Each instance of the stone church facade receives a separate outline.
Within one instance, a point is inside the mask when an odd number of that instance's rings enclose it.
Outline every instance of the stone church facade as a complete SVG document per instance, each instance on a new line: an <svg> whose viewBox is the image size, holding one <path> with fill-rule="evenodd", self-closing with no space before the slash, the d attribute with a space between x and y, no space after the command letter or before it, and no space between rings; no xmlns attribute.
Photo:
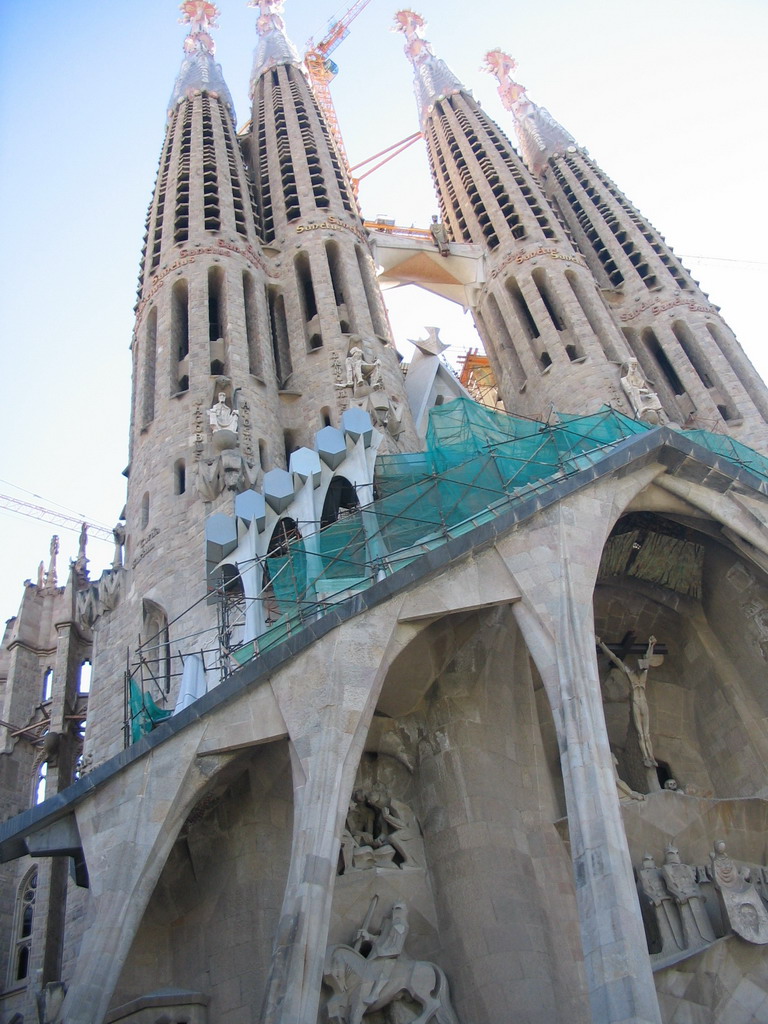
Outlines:
<svg viewBox="0 0 768 1024"><path fill-rule="evenodd" d="M110 570L91 580L84 545L60 587L55 547L7 628L1 652L0 1019L5 1024L305 1024L635 1022L754 1024L768 1019L768 782L768 393L729 328L661 236L577 142L511 78L514 62L498 50L486 55L519 138L519 152L431 48L418 14L398 11L441 214L423 254L457 287L472 266L471 307L507 413L486 409L447 384L436 334L423 344L407 388L377 281L376 240L363 223L349 174L283 25L280 0L259 2L249 125L238 133L231 98L213 51L214 4L185 2L184 60L174 86L147 225L136 312L127 502Z"/></svg>

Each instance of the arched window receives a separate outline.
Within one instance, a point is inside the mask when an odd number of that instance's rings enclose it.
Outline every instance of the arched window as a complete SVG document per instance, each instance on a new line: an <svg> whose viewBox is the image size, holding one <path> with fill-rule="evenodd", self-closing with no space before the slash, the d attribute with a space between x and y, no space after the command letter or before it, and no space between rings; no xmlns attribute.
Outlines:
<svg viewBox="0 0 768 1024"><path fill-rule="evenodd" d="M46 798L47 773L48 765L46 761L44 761L38 765L34 781L34 787L33 802L35 806L41 804Z"/></svg>
<svg viewBox="0 0 768 1024"><path fill-rule="evenodd" d="M345 476L335 476L331 481L325 499L321 516L321 529L335 522L339 517L359 509L359 502L355 488Z"/></svg>
<svg viewBox="0 0 768 1024"><path fill-rule="evenodd" d="M90 660L84 660L80 666L78 686L78 692L81 694L89 694L90 690L91 680L92 664Z"/></svg>
<svg viewBox="0 0 768 1024"><path fill-rule="evenodd" d="M145 599L143 603L144 607L142 646L143 656L150 675L161 692L168 693L170 689L170 661L171 657L167 616L164 610L154 602Z"/></svg>
<svg viewBox="0 0 768 1024"><path fill-rule="evenodd" d="M38 871L36 865L28 872L19 888L16 903L9 961L8 988L13 988L29 977L32 934L34 911L38 877Z"/></svg>

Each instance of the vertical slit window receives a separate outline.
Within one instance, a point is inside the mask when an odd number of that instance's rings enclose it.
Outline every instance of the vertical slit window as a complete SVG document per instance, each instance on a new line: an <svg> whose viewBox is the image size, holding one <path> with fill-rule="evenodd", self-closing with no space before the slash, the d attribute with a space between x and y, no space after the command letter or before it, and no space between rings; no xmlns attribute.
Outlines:
<svg viewBox="0 0 768 1024"><path fill-rule="evenodd" d="M223 270L219 267L211 267L208 272L208 323L210 370L211 375L222 375L226 373L225 306L225 280Z"/></svg>
<svg viewBox="0 0 768 1024"><path fill-rule="evenodd" d="M157 346L157 308L153 306L147 317L145 332L143 379L142 410L141 422L143 427L147 426L153 421L155 412L155 393Z"/></svg>
<svg viewBox="0 0 768 1024"><path fill-rule="evenodd" d="M42 691L42 701L45 702L51 700L52 696L54 674L52 668L48 667L44 673Z"/></svg>
<svg viewBox="0 0 768 1024"><path fill-rule="evenodd" d="M382 339L389 338L389 332L385 320L377 285L374 280L373 265L370 256L367 257L359 246L355 246L358 266L366 297L368 307L375 334Z"/></svg>
<svg viewBox="0 0 768 1024"><path fill-rule="evenodd" d="M177 495L183 495L186 491L186 468L184 459L178 459L174 465L173 475L174 477L174 493Z"/></svg>
<svg viewBox="0 0 768 1024"><path fill-rule="evenodd" d="M713 387L714 383L709 369L697 350L696 342L686 324L680 321L675 321L672 326L672 331L686 356L696 372L705 388L709 389Z"/></svg>
<svg viewBox="0 0 768 1024"><path fill-rule="evenodd" d="M646 328L641 334L641 338L647 349L653 356L657 364L675 395L679 396L685 394L685 389L669 359L658 340L654 331L650 328Z"/></svg>
<svg viewBox="0 0 768 1024"><path fill-rule="evenodd" d="M171 301L171 358L172 372L171 389L173 393L182 392L189 390L189 374L188 367L189 345L189 301L188 286L186 280L180 280L173 285Z"/></svg>
<svg viewBox="0 0 768 1024"><path fill-rule="evenodd" d="M534 283L550 318L557 331L561 332L566 329L566 325L564 315L554 294L550 289L545 270L538 268L533 271L532 277Z"/></svg>
<svg viewBox="0 0 768 1024"><path fill-rule="evenodd" d="M539 337L540 333L529 307L515 278L511 277L506 281L506 287L514 308L519 322L528 339L532 340Z"/></svg>
<svg viewBox="0 0 768 1024"><path fill-rule="evenodd" d="M283 389L286 385L292 373L292 367L284 299L277 289L270 287L267 291L268 306L270 319L270 325L271 341L278 388Z"/></svg>
<svg viewBox="0 0 768 1024"><path fill-rule="evenodd" d="M18 889L14 917L7 988L17 988L18 983L29 978L33 926L38 880L38 869L34 866L27 874Z"/></svg>
<svg viewBox="0 0 768 1024"><path fill-rule="evenodd" d="M527 377L519 356L495 296L491 294L488 300L488 310L489 318L494 335L498 338L505 353L505 360L515 376L515 383L518 390L526 383Z"/></svg>
<svg viewBox="0 0 768 1024"><path fill-rule="evenodd" d="M253 375L261 378L263 374L260 340L258 326L258 313L255 288L253 276L249 271L243 271L242 277L245 323L249 365L249 372Z"/></svg>
<svg viewBox="0 0 768 1024"><path fill-rule="evenodd" d="M346 281L340 257L339 248L336 242L330 241L325 243L325 249L338 316L342 333L349 333L349 323L347 318L352 313L351 306L346 300Z"/></svg>

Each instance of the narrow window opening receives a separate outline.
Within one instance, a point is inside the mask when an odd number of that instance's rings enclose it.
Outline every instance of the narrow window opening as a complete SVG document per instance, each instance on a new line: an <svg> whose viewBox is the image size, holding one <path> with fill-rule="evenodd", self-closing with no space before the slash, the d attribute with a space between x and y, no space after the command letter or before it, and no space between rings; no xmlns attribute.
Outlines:
<svg viewBox="0 0 768 1024"><path fill-rule="evenodd" d="M653 329L647 328L642 333L641 338L647 348L654 357L656 362L674 393L679 396L685 394L685 389L670 361L660 344Z"/></svg>
<svg viewBox="0 0 768 1024"><path fill-rule="evenodd" d="M675 321L672 326L672 331L686 356L696 372L704 386L708 389L713 388L713 381L705 361L699 353L695 338L686 324L681 321Z"/></svg>
<svg viewBox="0 0 768 1024"><path fill-rule="evenodd" d="M165 611L158 604L145 599L143 603L143 628L142 657L146 663L153 682L152 689L164 695L170 691L171 677L171 656L168 621Z"/></svg>
<svg viewBox="0 0 768 1024"><path fill-rule="evenodd" d="M330 410L328 407L322 407L320 415L321 423L325 426L333 426L332 422Z"/></svg>
<svg viewBox="0 0 768 1024"><path fill-rule="evenodd" d="M293 431L287 430L283 433L285 464L287 468L290 464L290 456L297 447L295 436Z"/></svg>
<svg viewBox="0 0 768 1024"><path fill-rule="evenodd" d="M47 775L48 765L45 761L39 767L35 779L34 798L34 805L36 806L42 803L46 798Z"/></svg>
<svg viewBox="0 0 768 1024"><path fill-rule="evenodd" d="M80 666L78 680L78 694L89 694L90 692L92 673L92 664L90 660L84 660Z"/></svg>
<svg viewBox="0 0 768 1024"><path fill-rule="evenodd" d="M208 272L208 305L209 341L215 341L224 337L223 322L223 271L218 267L211 267Z"/></svg>
<svg viewBox="0 0 768 1024"><path fill-rule="evenodd" d="M189 377L187 367L189 351L189 323L188 288L186 280L176 281L173 287L172 294L171 328L172 362L172 377L171 386L172 392L188 391L189 387Z"/></svg>
<svg viewBox="0 0 768 1024"><path fill-rule="evenodd" d="M287 384L292 372L292 367L287 326L284 298L276 288L270 287L267 290L268 306L270 318L270 331L276 378L279 389L283 389Z"/></svg>
<svg viewBox="0 0 768 1024"><path fill-rule="evenodd" d="M258 446L260 468L264 470L266 469L268 457L268 451L266 441L263 439L259 439Z"/></svg>
<svg viewBox="0 0 768 1024"><path fill-rule="evenodd" d="M52 699L53 682L54 676L52 668L49 667L45 672L43 677L42 694L42 701L46 702Z"/></svg>
<svg viewBox="0 0 768 1024"><path fill-rule="evenodd" d="M389 338L389 333L384 316L377 284L374 283L374 279L371 256L366 257L359 245L355 247L360 276L363 284L369 311L375 334L381 338Z"/></svg>
<svg viewBox="0 0 768 1024"><path fill-rule="evenodd" d="M579 354L577 349L574 344L569 344L565 346L566 355L567 353L569 360L574 361L579 358Z"/></svg>
<svg viewBox="0 0 768 1024"><path fill-rule="evenodd" d="M511 299L520 324L528 339L531 340L539 337L540 333L529 307L515 278L509 278L506 284L506 287Z"/></svg>
<svg viewBox="0 0 768 1024"><path fill-rule="evenodd" d="M299 286L300 296L304 318L308 322L318 314L309 258L307 252L300 252L295 259L295 268Z"/></svg>
<svg viewBox="0 0 768 1024"><path fill-rule="evenodd" d="M150 517L150 497L149 492L145 492L142 498L141 507L141 528L144 529L148 526Z"/></svg>
<svg viewBox="0 0 768 1024"><path fill-rule="evenodd" d="M253 376L261 377L263 373L260 342L258 327L258 316L255 287L252 273L244 271L242 277L246 334L249 362L249 371Z"/></svg>
<svg viewBox="0 0 768 1024"><path fill-rule="evenodd" d="M142 427L146 427L153 421L155 412L155 388L157 349L157 308L153 307L148 315L145 332L144 366L143 381L142 412Z"/></svg>
<svg viewBox="0 0 768 1024"><path fill-rule="evenodd" d="M218 359L213 359L210 364L210 374L213 376L221 376L225 374L225 365L223 361Z"/></svg>
<svg viewBox="0 0 768 1024"><path fill-rule="evenodd" d="M533 281L551 320L557 331L561 332L565 330L565 319L550 288L545 272L538 267L532 274Z"/></svg>
<svg viewBox="0 0 768 1024"><path fill-rule="evenodd" d="M542 351L540 357L540 361L542 368L546 369L552 365L552 359L546 351Z"/></svg>
<svg viewBox="0 0 768 1024"><path fill-rule="evenodd" d="M31 945L38 878L38 870L35 866L27 874L18 890L14 917L13 938L8 974L8 988L12 988L29 977Z"/></svg>
<svg viewBox="0 0 768 1024"><path fill-rule="evenodd" d="M183 495L186 491L186 476L185 459L178 459L174 466L174 493L177 495Z"/></svg>

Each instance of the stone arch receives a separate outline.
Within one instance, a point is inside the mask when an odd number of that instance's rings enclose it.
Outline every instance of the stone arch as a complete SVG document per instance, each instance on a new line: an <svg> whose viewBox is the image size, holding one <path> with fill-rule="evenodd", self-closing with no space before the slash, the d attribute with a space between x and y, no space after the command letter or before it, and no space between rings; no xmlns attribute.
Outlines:
<svg viewBox="0 0 768 1024"><path fill-rule="evenodd" d="M560 1019L558 1005L572 1005L574 1019L581 1019L574 993L584 986L578 962L578 924L572 888L570 860L553 823L563 816L562 783L552 775L559 772L551 713L525 643L508 605L460 610L416 623L386 670L375 712L366 735L351 804L354 811L361 803L357 793L379 786L417 819L420 835L405 834L413 863L404 864L399 849L352 850L352 863L342 847L329 942L348 942L374 892L379 896L374 925L397 897L408 901L410 925L409 955L436 960L447 973L458 1018L489 1022L503 1017L509 1005L517 1005L521 983L533 991L543 1019ZM521 927L535 929L542 960L551 964L545 986L519 940ZM478 1004L474 989L502 958L509 968L497 976L498 985ZM460 940L476 927L478 908L493 940L475 945ZM452 584L466 601L472 593L465 574L457 569ZM556 963L568 981L551 984ZM457 935L456 943L441 941L447 935ZM376 798L364 800L375 813Z"/></svg>
<svg viewBox="0 0 768 1024"><path fill-rule="evenodd" d="M246 750L216 773L188 811L169 853L135 936L111 1002L113 1007L169 986L176 990L199 989L205 976L221 978L206 994L221 1009L248 1020L250 1009L261 1004L266 986L270 951L277 928L290 855L293 809L291 778L287 740L279 740ZM241 980L236 1001L225 972L217 971L213 965L227 960Z"/></svg>

